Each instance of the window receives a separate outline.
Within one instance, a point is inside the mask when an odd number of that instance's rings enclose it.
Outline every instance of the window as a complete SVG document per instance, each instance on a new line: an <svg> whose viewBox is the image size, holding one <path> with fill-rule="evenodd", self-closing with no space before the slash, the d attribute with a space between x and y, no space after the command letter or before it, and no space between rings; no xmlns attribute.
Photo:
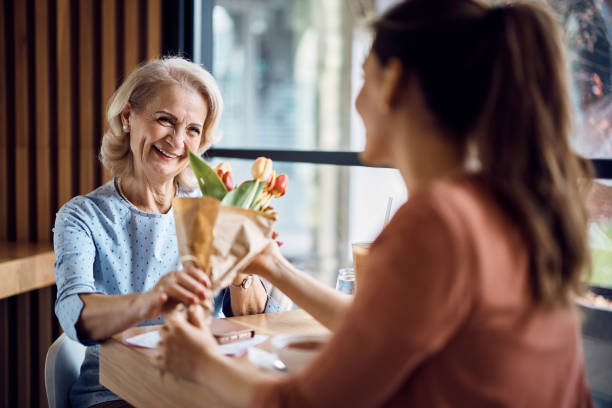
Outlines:
<svg viewBox="0 0 612 408"><path fill-rule="evenodd" d="M357 23L364 14L388 7L395 0L200 0L213 12L196 14L195 31L211 26L212 40L202 35L196 41L196 61L199 49L212 51L210 68L219 82L226 106L221 128L224 135L215 148L228 157L252 157L269 149L282 149L303 152L298 161L317 162L323 151L331 150L357 153L364 145L364 130L352 104L361 85L360 67L370 42L369 34ZM394 211L408 196L396 170L294 163L276 163L277 168L287 173L291 178L288 195L278 200L279 214L278 228L285 243L284 253L321 278L331 282L338 268L350 263L349 242L371 240L380 231L388 197L393 197ZM557 13L567 36L574 90L572 96L576 110L577 126L572 142L578 153L594 160L600 177L589 200L592 216L589 228L594 270L592 283L612 287L612 122L612 3L608 0L547 0ZM248 163L232 159L233 167L241 167L246 178ZM490 0L494 5L502 0Z"/></svg>
<svg viewBox="0 0 612 408"><path fill-rule="evenodd" d="M393 196L392 211L396 210L406 198L405 189L397 171L393 169L299 163L275 162L275 171L289 174L290 180L287 194L281 198L273 200L271 204L279 214L275 228L279 235L278 240L283 242L282 252L297 266L329 284L334 284L338 268L351 264L350 243L355 242L372 241L383 227L388 197ZM227 159L219 157L210 161L214 165L223 160L227 160L231 162L234 175L237 182L250 178L250 167L253 160Z"/></svg>
<svg viewBox="0 0 612 408"><path fill-rule="evenodd" d="M577 122L577 131L573 141L574 148L585 157L612 160L612 2L600 0L549 0L550 4L559 14L566 36L574 89L573 98ZM612 179L598 179L594 185L589 200L589 206L591 213L589 232L592 260L592 270L591 283L612 288ZM604 177L612 177L610 173Z"/></svg>
<svg viewBox="0 0 612 408"><path fill-rule="evenodd" d="M324 149L331 150L348 149L350 145L349 117L351 109L350 91L351 79L352 18L344 0L334 0L323 2L306 0L276 1L253 0L248 2L237 0L218 0L213 10L213 59L212 70L222 90L226 106L222 127L224 135L217 147L293 149Z"/></svg>
<svg viewBox="0 0 612 408"><path fill-rule="evenodd" d="M279 149L304 152L304 162L324 151L358 152L363 147L365 139L363 127L352 104L361 86L361 65L368 49L370 39L367 33L355 23L360 15L373 8L373 1L348 2L344 0L216 0L212 9L212 71L219 84L225 103L225 109L221 125L223 136L215 149L256 149L262 154ZM283 251L290 259L323 281L334 283L337 269L351 263L350 242L372 240L382 229L389 197L393 197L392 211L396 210L406 199L405 189L397 170L352 166L275 162L275 169L288 174L290 178L288 194L274 203L279 215L277 229L284 244ZM231 161L237 181L248 178L250 161L237 160L232 153L233 159L214 157L213 165L222 160ZM205 24L196 20L195 29Z"/></svg>

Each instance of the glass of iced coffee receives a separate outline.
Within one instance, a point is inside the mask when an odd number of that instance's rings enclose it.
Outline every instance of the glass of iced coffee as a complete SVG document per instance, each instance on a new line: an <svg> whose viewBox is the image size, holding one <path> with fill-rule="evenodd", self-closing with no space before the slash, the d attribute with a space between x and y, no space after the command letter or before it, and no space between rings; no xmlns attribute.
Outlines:
<svg viewBox="0 0 612 408"><path fill-rule="evenodd" d="M371 243L369 242L359 242L357 243L353 243L352 246L353 261L355 273L356 291L359 286L360 278L365 262L365 260L368 254Z"/></svg>

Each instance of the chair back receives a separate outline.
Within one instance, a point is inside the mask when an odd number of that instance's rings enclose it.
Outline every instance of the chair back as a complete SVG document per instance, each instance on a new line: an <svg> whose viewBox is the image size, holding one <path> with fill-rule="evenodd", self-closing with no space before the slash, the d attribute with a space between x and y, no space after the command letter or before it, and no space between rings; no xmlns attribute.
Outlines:
<svg viewBox="0 0 612 408"><path fill-rule="evenodd" d="M68 338L66 334L64 332L50 347L47 353L45 363L45 385L49 407L52 408L61 408L70 407L69 393L72 386L79 376L80 368L85 356L86 347Z"/></svg>

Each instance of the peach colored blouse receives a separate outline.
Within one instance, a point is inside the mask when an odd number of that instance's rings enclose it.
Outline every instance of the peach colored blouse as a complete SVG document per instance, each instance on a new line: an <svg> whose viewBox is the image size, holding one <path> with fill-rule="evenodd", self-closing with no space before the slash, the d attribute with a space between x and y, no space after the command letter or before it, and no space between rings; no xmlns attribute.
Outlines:
<svg viewBox="0 0 612 408"><path fill-rule="evenodd" d="M399 210L371 247L357 294L342 324L319 356L302 372L291 378L268 384L257 391L252 405L256 407L407 407L591 407L592 403L585 381L579 329L575 312L571 307L548 312L535 305L530 295L528 273L528 250L515 224L504 213L488 191L474 175L436 182L414 194Z"/></svg>

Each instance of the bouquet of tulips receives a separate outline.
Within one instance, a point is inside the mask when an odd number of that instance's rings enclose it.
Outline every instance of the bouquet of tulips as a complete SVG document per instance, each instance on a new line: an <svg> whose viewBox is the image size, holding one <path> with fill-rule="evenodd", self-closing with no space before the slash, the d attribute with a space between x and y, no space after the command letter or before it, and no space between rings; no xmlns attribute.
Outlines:
<svg viewBox="0 0 612 408"><path fill-rule="evenodd" d="M273 209L269 205L271 199L284 196L288 185L288 176L284 174L277 175L273 168L272 160L265 157L259 157L252 165L251 172L253 179L245 182L235 189L230 164L223 161L213 169L202 159L198 156L190 153L190 162L199 184L203 195L216 198L224 205L234 206L273 214Z"/></svg>
<svg viewBox="0 0 612 408"><path fill-rule="evenodd" d="M277 175L269 158L261 157L254 162L251 171L253 178L235 188L230 164L222 163L213 169L197 155L189 153L191 166L202 192L202 197L179 197L174 199L173 204L180 260L184 265L188 262L192 262L206 273L212 282L214 294L231 283L237 273L247 265L268 243L272 236L276 213L270 205L271 200L285 194L288 184L288 176L284 174ZM203 306L212 311L212 298Z"/></svg>

